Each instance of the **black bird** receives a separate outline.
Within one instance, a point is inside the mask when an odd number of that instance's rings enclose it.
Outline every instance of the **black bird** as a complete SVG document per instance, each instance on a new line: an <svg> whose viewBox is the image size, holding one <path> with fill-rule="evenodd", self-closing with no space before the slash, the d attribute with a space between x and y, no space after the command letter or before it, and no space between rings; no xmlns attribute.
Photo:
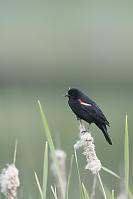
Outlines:
<svg viewBox="0 0 133 199"><path fill-rule="evenodd" d="M99 127L103 133L107 141L111 146L112 144L112 142L108 134L106 125L109 126L109 123L101 110L98 106L98 105L82 92L79 90L75 88L71 88L64 96L66 96L69 98L68 103L73 112L74 112L79 119L84 120L90 124L93 123L95 123L97 127Z"/></svg>

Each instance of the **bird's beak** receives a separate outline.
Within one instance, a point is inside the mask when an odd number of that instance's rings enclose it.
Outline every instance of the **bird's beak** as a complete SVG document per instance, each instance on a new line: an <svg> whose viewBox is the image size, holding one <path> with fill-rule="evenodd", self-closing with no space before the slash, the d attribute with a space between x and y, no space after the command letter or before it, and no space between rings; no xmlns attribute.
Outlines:
<svg viewBox="0 0 133 199"><path fill-rule="evenodd" d="M64 97L69 97L69 95L70 94L66 93L65 92Z"/></svg>

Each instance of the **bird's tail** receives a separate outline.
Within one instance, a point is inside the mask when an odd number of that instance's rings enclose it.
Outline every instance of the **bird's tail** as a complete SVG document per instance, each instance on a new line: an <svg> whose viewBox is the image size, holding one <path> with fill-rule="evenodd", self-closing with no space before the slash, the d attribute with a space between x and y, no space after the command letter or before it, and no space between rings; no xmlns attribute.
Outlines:
<svg viewBox="0 0 133 199"><path fill-rule="evenodd" d="M112 145L112 142L107 131L107 129L106 125L102 124L102 125L97 123L96 124L102 131L105 137L105 138L110 145Z"/></svg>
<svg viewBox="0 0 133 199"><path fill-rule="evenodd" d="M107 131L106 125L105 127L103 124L101 129L105 137L105 138L110 145L112 145L112 142Z"/></svg>

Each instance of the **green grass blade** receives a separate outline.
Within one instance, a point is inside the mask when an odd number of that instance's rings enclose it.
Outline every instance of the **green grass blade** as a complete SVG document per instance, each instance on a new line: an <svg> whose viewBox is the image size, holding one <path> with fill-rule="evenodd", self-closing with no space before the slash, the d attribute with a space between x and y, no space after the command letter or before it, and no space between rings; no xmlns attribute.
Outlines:
<svg viewBox="0 0 133 199"><path fill-rule="evenodd" d="M68 195L70 182L71 175L72 169L73 160L73 156L72 154L71 160L69 173L67 182L65 195L65 199L68 199Z"/></svg>
<svg viewBox="0 0 133 199"><path fill-rule="evenodd" d="M51 186L51 189L55 199L59 199L57 197L56 189L54 190L53 186Z"/></svg>
<svg viewBox="0 0 133 199"><path fill-rule="evenodd" d="M133 194L131 189L129 185L128 190L129 198L132 199L133 199Z"/></svg>
<svg viewBox="0 0 133 199"><path fill-rule="evenodd" d="M114 190L112 190L112 199L114 199Z"/></svg>
<svg viewBox="0 0 133 199"><path fill-rule="evenodd" d="M83 183L82 184L82 185L84 193L85 199L90 199L86 189Z"/></svg>
<svg viewBox="0 0 133 199"><path fill-rule="evenodd" d="M46 193L47 187L47 183L48 169L48 143L46 142L44 155L44 159L43 174L43 184L42 191L43 199L46 199Z"/></svg>
<svg viewBox="0 0 133 199"><path fill-rule="evenodd" d="M102 165L102 169L107 172L119 179L120 179L120 176L119 176L114 172L107 168L103 166Z"/></svg>
<svg viewBox="0 0 133 199"><path fill-rule="evenodd" d="M39 106L43 122L44 127L46 134L50 149L53 160L55 164L56 169L58 178L60 183L61 188L63 195L64 196L65 196L63 184L59 168L58 163L55 152L55 149L51 135L48 125L46 118L43 111L42 107L40 103L40 101L38 101Z"/></svg>
<svg viewBox="0 0 133 199"><path fill-rule="evenodd" d="M79 183L80 195L81 199L84 199L83 194L82 185L80 175L78 163L76 151L75 152L75 156L77 168L78 174Z"/></svg>
<svg viewBox="0 0 133 199"><path fill-rule="evenodd" d="M112 195L110 191L106 185L104 185L104 190L105 188L106 195L108 199L112 199Z"/></svg>
<svg viewBox="0 0 133 199"><path fill-rule="evenodd" d="M42 191L38 177L36 173L37 172L34 172L35 178L39 191L41 198L42 199L43 199Z"/></svg>
<svg viewBox="0 0 133 199"><path fill-rule="evenodd" d="M127 117L126 115L125 129L125 187L126 199L128 199L128 193L129 179L129 149L128 134L128 128Z"/></svg>

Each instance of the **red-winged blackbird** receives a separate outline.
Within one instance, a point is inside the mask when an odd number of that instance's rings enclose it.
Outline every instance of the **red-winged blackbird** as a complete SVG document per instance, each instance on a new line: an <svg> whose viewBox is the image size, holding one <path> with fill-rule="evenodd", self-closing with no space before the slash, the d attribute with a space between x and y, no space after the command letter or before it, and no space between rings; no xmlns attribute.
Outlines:
<svg viewBox="0 0 133 199"><path fill-rule="evenodd" d="M68 102L70 107L72 110L76 115L78 119L84 120L90 124L93 123L95 123L97 127L99 127L102 131L107 141L111 146L112 144L111 140L108 134L106 125L110 126L109 125L109 123L104 115L96 103L93 101L87 96L79 90L75 88L71 88L64 96L67 96L69 98Z"/></svg>

